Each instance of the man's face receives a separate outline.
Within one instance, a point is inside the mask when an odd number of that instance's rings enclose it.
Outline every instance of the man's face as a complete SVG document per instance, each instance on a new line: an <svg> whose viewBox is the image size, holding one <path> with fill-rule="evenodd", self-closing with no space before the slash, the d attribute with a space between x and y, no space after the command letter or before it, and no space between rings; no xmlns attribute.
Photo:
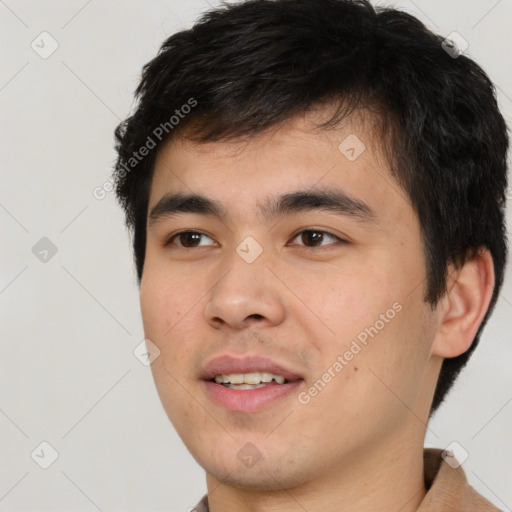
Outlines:
<svg viewBox="0 0 512 512"><path fill-rule="evenodd" d="M383 448L422 441L437 369L430 352L436 329L436 316L423 301L426 284L425 262L418 220L402 189L396 184L363 123L352 121L330 132L311 132L310 118L294 118L277 130L244 142L219 142L200 145L178 139L160 149L150 193L149 212L159 205L148 225L145 262L141 285L141 307L145 334L161 351L151 366L161 401L172 423L194 457L212 478L243 487L271 490L294 486L351 467L356 462L383 455ZM180 212L162 197L177 194L201 196L221 205L226 216L220 218L188 203ZM213 380L238 380L226 374L256 373L255 381L266 378L257 371L273 374L287 373L287 383L272 382L249 386L224 385ZM280 202L280 197L299 192L305 195L328 193L346 196L336 207L322 208L318 199L294 196ZM224 365L208 366L213 359L224 356ZM258 358L265 358L276 366L274 373ZM172 235L193 230L196 234Z"/></svg>

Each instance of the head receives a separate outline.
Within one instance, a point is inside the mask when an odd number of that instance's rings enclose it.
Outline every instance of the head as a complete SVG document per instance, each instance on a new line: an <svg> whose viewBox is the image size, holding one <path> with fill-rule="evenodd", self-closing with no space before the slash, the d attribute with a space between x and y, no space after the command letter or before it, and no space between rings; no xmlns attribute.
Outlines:
<svg viewBox="0 0 512 512"><path fill-rule="evenodd" d="M500 290L506 258L504 215L508 137L490 80L477 64L462 54L455 58L444 49L443 38L428 31L416 18L397 10L372 7L368 2L337 0L252 0L207 12L192 29L173 34L144 68L135 112L117 128L116 191L131 228L145 333L162 353L151 366L163 405L185 443L202 465L221 475L231 470L227 457L250 442L271 462L285 456L297 470L293 475L279 475L291 485L305 476L312 461L356 456L358 447L375 445L411 425L411 410L426 420L437 409L476 346ZM276 412L264 410L251 414L226 410L208 400L201 378L210 358L224 353L262 355L278 360L303 379L295 386L296 400L282 402L289 419L270 437ZM305 439L317 442L299 455L292 448ZM242 257L241 245L255 256L251 263ZM334 446L330 434L341 433Z"/></svg>

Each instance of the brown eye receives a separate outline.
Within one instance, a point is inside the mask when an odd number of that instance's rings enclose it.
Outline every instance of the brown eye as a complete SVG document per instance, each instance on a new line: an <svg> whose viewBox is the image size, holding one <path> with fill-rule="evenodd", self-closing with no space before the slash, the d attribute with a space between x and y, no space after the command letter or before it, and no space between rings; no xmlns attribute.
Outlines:
<svg viewBox="0 0 512 512"><path fill-rule="evenodd" d="M165 245L177 245L178 247L189 248L193 248L206 245L201 243L203 237L212 240L202 233L193 231L183 231L172 236ZM176 239L180 243L175 243Z"/></svg>
<svg viewBox="0 0 512 512"><path fill-rule="evenodd" d="M300 237L301 242L307 247L317 247L321 246L330 245L329 243L325 244L322 243L330 238L331 240L342 242L340 238L324 231L318 230L303 230L295 236L294 240Z"/></svg>

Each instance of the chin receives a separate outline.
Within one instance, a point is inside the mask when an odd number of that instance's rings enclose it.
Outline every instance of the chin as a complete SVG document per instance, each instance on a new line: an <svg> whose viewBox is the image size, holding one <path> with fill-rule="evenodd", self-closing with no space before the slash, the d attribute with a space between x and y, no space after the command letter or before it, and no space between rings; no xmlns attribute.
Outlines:
<svg viewBox="0 0 512 512"><path fill-rule="evenodd" d="M222 483L236 488L253 491L262 492L280 491L284 488L289 488L298 485L298 483L292 483L288 481L289 477L285 478L276 478L272 472L261 466L257 471L255 468L246 468L242 469L238 466L231 469L231 473L222 471L218 472L213 468L203 467L206 472Z"/></svg>
<svg viewBox="0 0 512 512"><path fill-rule="evenodd" d="M194 458L207 474L223 484L246 490L262 492L280 491L284 489L290 489L302 485L315 476L305 468L300 468L300 461L290 459L283 454L275 458L262 457L250 467L245 467L243 463L234 456L226 458L227 450L216 454L202 452L201 456L197 457L193 454Z"/></svg>

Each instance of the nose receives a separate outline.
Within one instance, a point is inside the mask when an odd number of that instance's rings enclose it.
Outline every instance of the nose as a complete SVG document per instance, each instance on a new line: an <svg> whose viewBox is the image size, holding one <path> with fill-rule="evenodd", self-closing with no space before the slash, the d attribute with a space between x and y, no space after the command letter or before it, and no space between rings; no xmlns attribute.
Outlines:
<svg viewBox="0 0 512 512"><path fill-rule="evenodd" d="M226 264L224 275L211 290L204 311L204 315L207 322L216 329L232 329L241 330L247 327L254 326L268 327L280 324L285 318L285 306L282 299L283 287L275 276L267 267L268 262L263 255L250 264L245 261L235 253Z"/></svg>

